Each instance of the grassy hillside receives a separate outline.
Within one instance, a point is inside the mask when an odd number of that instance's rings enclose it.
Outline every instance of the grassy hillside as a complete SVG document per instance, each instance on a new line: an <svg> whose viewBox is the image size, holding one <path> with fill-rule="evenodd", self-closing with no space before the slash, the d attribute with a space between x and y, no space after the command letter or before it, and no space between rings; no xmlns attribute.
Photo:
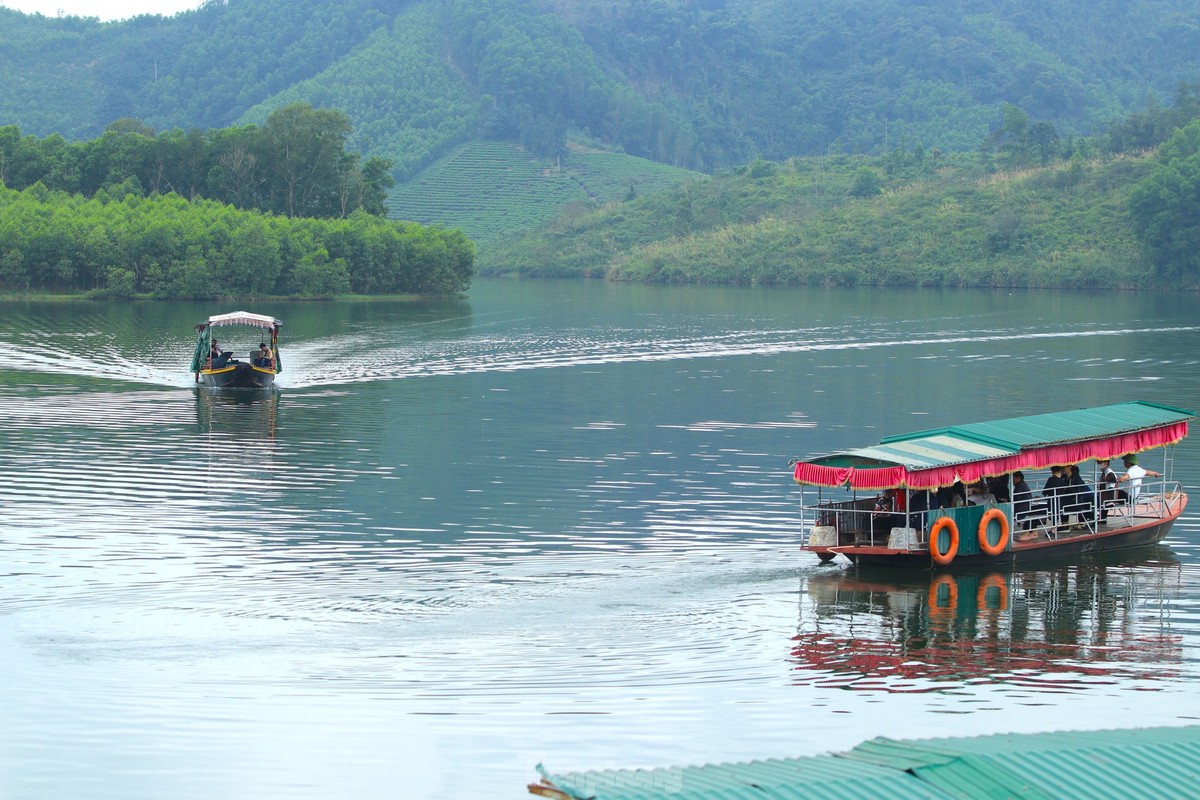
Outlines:
<svg viewBox="0 0 1200 800"><path fill-rule="evenodd" d="M478 265L482 274L606 277L610 279L673 282L792 284L842 284L1093 288L1147 286L1154 280L1138 249L1127 210L1129 191L1151 169L1149 155L1064 162L1012 172L984 174L969 159L911 171L907 177L883 178L883 192L871 197L855 197L852 190L864 167L884 176L884 164L866 159L842 157L794 160L784 165L759 163L735 175L690 182L662 195L615 203L588 213L564 216L551 226L491 251Z"/></svg>
<svg viewBox="0 0 1200 800"><path fill-rule="evenodd" d="M676 183L693 178L697 174L626 155L574 148L560 162L534 157L512 144L476 141L459 147L392 192L387 202L389 217L462 229L476 243L482 256L510 238L531 231L573 206L588 208L631 195L657 193Z"/></svg>

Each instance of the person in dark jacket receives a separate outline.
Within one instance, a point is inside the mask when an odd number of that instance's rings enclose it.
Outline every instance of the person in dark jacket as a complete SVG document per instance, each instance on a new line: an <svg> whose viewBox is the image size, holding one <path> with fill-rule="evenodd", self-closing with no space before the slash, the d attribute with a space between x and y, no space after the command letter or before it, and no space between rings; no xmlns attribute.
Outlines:
<svg viewBox="0 0 1200 800"><path fill-rule="evenodd" d="M1062 505L1068 482L1063 473L1063 466L1051 466L1051 476L1045 481L1041 495L1047 499L1047 508L1052 519L1057 520L1062 511Z"/></svg>
<svg viewBox="0 0 1200 800"><path fill-rule="evenodd" d="M1077 515L1081 522L1091 522L1094 518L1094 495L1091 489L1081 476L1076 465L1069 465L1063 469L1067 480L1063 506L1064 513Z"/></svg>

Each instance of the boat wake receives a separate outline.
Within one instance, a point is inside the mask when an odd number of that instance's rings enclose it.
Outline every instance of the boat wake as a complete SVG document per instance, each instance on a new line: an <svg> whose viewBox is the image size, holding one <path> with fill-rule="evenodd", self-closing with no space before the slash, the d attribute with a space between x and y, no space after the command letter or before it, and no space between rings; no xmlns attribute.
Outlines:
<svg viewBox="0 0 1200 800"><path fill-rule="evenodd" d="M397 330L393 341L381 343L379 333L343 335L280 345L284 368L276 384L282 388L321 387L425 377L600 366L626 363L725 358L793 353L936 347L938 355L915 356L921 358L956 358L967 360L980 357L951 346L985 342L1045 340L1128 335L1125 329L1036 331L942 332L906 337L865 337L848 333L845 329L742 330L691 337L661 336L653 329L580 329L560 331L541 328L497 334L464 332L461 338L427 338L411 327ZM99 342L100 336L76 336L58 345L43 341L34 348L0 341L0 370L34 375L61 376L177 388L194 386L194 378L185 368L192 354L192 341L165 342L141 349L133 356L115 341ZM1143 333L1172 334L1200 329L1180 326L1139 331Z"/></svg>
<svg viewBox="0 0 1200 800"><path fill-rule="evenodd" d="M990 342L1127 335L1127 331L1119 329L941 335L902 339L867 339L846 337L839 331L805 330L738 331L692 338L657 338L652 331L605 331L606 337L597 337L590 331L567 331L557 335L539 334L479 337L439 342L418 341L374 349L365 337L342 337L320 342L293 344L284 356L288 367L278 380L279 386L314 387L409 378L597 366L625 363L724 358L792 353L936 346L944 352L947 345ZM1200 330L1195 327L1164 327L1154 332L1165 333ZM954 357L969 359L974 356L961 352Z"/></svg>

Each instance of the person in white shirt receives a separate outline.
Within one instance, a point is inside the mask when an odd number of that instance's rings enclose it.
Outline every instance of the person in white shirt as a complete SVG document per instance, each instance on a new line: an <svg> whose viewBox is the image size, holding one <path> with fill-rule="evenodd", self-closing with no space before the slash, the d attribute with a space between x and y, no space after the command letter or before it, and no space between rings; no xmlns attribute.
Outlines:
<svg viewBox="0 0 1200 800"><path fill-rule="evenodd" d="M1123 456L1123 463L1126 469L1126 473L1118 478L1118 482L1129 481L1130 487L1128 491L1131 503L1136 503L1140 490L1143 478L1147 476L1154 477L1161 477L1161 473L1145 469L1138 464L1136 453Z"/></svg>

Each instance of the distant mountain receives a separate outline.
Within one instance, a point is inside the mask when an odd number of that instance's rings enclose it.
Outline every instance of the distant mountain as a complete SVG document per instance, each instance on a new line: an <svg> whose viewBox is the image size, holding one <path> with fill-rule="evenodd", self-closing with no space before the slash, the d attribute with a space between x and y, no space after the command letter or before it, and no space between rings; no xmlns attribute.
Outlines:
<svg viewBox="0 0 1200 800"><path fill-rule="evenodd" d="M1004 104L1016 105L1034 121L1048 123L1064 137L1098 131L1108 122L1155 102L1169 102L1178 83L1200 78L1200 7L1192 0L1045 0L930 0L918 3L889 0L539 0L213 0L198 10L169 18L145 16L117 23L29 16L0 8L0 125L15 124L26 134L90 138L121 117L139 118L158 130L219 127L262 121L270 110L297 99L346 111L355 129L351 144L368 155L389 157L403 180L472 139L511 141L542 158L566 157L569 141L621 152L676 167L713 172L762 157L779 161L796 154L881 152L899 144L942 150L973 150L1001 123Z"/></svg>

